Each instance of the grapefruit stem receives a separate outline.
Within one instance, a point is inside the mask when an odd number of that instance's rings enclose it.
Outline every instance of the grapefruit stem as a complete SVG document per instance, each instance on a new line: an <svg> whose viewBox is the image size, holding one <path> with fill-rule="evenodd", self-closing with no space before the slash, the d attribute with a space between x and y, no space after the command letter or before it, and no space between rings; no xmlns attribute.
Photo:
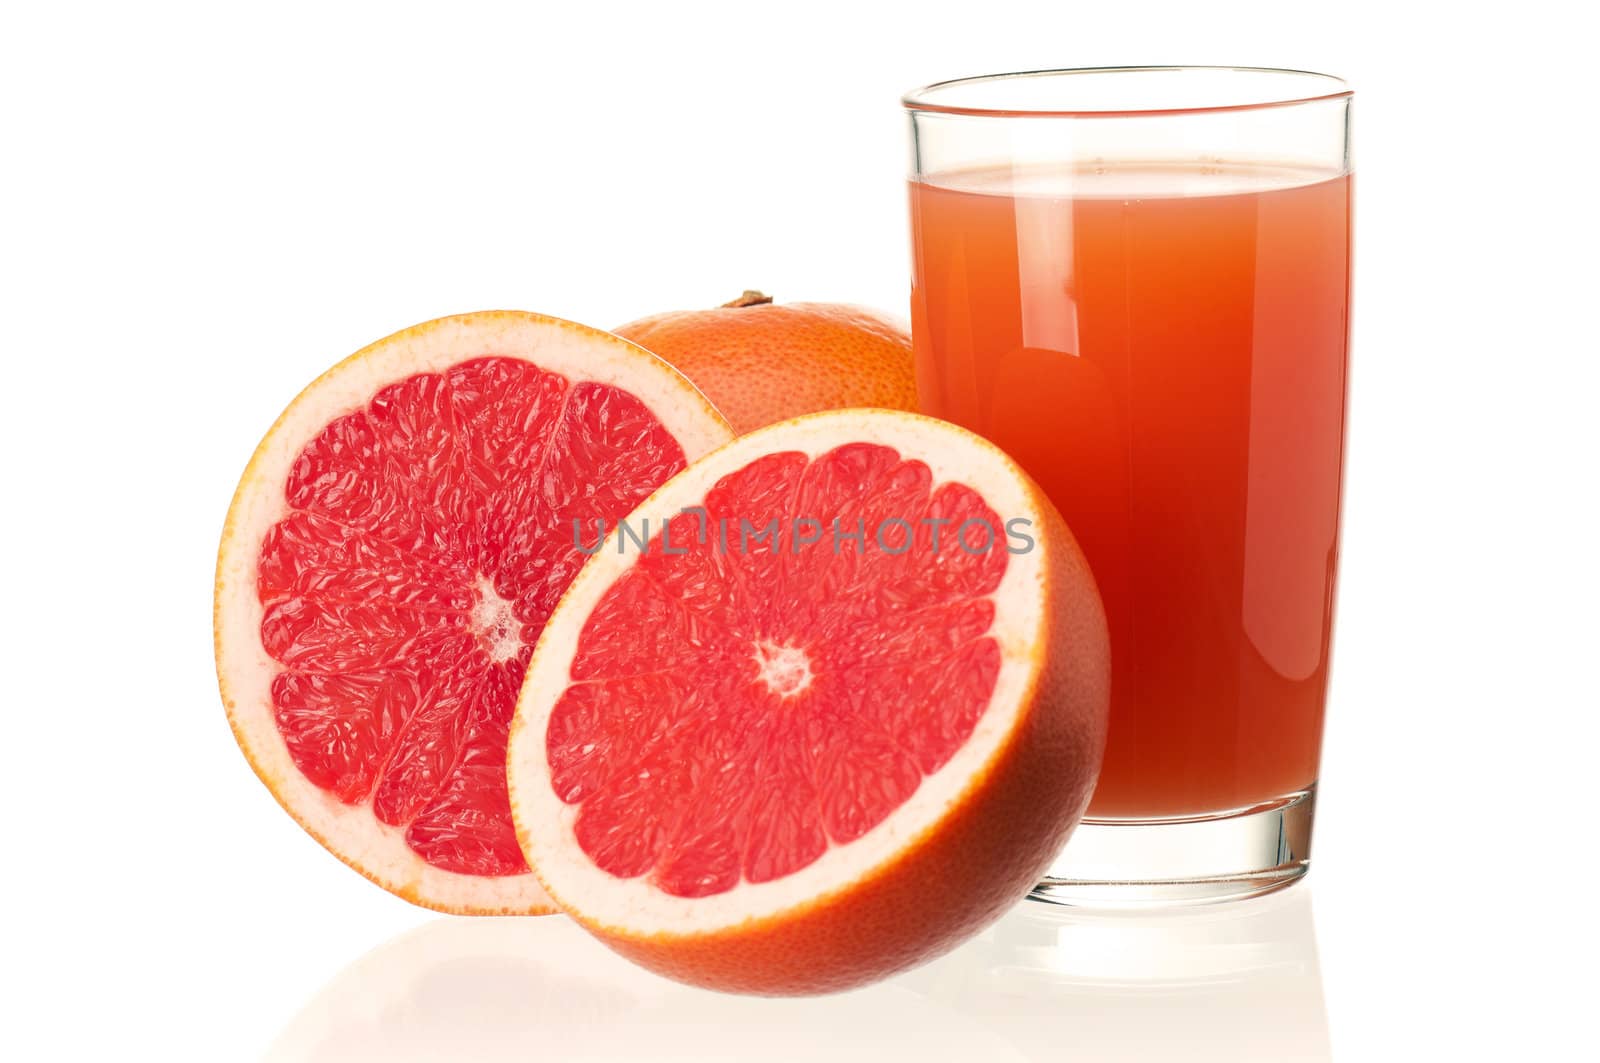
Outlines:
<svg viewBox="0 0 1600 1063"><path fill-rule="evenodd" d="M722 308L740 308L758 305L770 304L774 301L773 297L766 295L758 290L751 290L747 289L736 299L723 304Z"/></svg>

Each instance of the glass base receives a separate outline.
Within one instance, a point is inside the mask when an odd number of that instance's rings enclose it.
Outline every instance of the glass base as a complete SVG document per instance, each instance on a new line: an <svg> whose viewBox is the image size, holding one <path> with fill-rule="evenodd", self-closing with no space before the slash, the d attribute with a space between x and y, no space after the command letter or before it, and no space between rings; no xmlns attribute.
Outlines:
<svg viewBox="0 0 1600 1063"><path fill-rule="evenodd" d="M1031 899L1066 905L1104 907L1200 904L1258 895L1282 889L1308 871L1315 785L1260 805L1202 816L1170 819L1084 819L1047 875L1029 894Z"/></svg>

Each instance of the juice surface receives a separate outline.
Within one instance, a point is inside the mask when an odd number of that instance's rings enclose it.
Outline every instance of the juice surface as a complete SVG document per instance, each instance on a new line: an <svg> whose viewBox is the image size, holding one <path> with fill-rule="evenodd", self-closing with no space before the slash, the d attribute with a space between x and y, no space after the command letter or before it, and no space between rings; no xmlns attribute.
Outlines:
<svg viewBox="0 0 1600 1063"><path fill-rule="evenodd" d="M1113 661L1112 715L1107 755L1089 815L1105 818L1186 816L1244 807L1300 790L1315 781L1321 736L1336 558L1346 379L1350 177L1290 169L1147 164L1086 169L968 171L911 183L914 265L912 309L919 395L924 411L972 428L1006 449L1041 483L1066 518L1091 563L1109 615Z"/></svg>

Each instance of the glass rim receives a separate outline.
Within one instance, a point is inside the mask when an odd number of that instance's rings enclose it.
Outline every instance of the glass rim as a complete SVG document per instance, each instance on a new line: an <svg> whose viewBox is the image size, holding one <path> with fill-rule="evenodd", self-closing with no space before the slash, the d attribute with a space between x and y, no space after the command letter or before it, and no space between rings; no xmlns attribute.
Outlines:
<svg viewBox="0 0 1600 1063"><path fill-rule="evenodd" d="M1012 72L950 79L926 85L903 94L900 102L907 112L995 118L1104 118L1189 115L1260 110L1293 106L1352 97L1355 92L1343 78L1319 72L1288 68L1212 65L1158 65L1063 68ZM981 85L1010 80L1061 78L1083 75L1198 72L1283 75L1322 83L1329 91L1306 94L1269 94L1269 98L1234 104L1181 106L1150 108L1045 108L977 106L933 102L929 96L959 87Z"/></svg>

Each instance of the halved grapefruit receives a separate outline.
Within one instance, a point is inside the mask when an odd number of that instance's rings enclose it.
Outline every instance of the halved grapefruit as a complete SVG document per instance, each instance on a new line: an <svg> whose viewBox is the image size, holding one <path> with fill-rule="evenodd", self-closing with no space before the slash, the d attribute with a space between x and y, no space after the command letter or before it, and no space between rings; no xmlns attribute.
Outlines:
<svg viewBox="0 0 1600 1063"><path fill-rule="evenodd" d="M302 391L265 437L243 475L227 518L219 553L215 602L215 644L220 687L236 737L252 767L287 811L334 854L385 888L422 906L456 912L507 913L551 910L518 847L509 817L504 771L507 728L533 644L603 520L615 520L694 458L732 437L724 421L686 380L655 356L607 333L532 313L490 312L440 319L389 336L336 366Z"/></svg>
<svg viewBox="0 0 1600 1063"><path fill-rule="evenodd" d="M1088 803L1104 745L1110 657L1102 607L1086 562L1057 512L1015 463L982 438L939 420L888 410L844 410L802 417L746 435L681 472L643 503L575 579L545 627L520 695L507 758L516 835L554 902L615 950L665 975L710 988L766 994L826 993L876 979L944 951L1021 899L1059 850Z"/></svg>

